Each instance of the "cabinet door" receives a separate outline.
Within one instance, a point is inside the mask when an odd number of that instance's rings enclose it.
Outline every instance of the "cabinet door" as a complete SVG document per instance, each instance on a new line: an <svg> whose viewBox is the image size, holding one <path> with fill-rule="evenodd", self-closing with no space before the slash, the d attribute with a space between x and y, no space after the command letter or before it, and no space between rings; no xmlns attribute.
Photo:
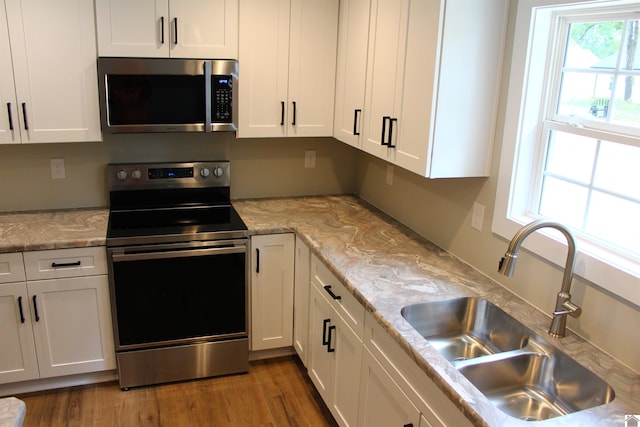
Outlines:
<svg viewBox="0 0 640 427"><path fill-rule="evenodd" d="M314 286L311 286L310 296L309 317L309 346L310 352L308 366L308 374L325 403L328 405L333 402L334 392L335 368L335 352L331 351L333 340L329 340L330 336L330 328L335 325L337 315L323 296Z"/></svg>
<svg viewBox="0 0 640 427"><path fill-rule="evenodd" d="M356 427L358 418L358 407L360 392L360 372L362 360L362 342L339 316L336 320L336 328L332 334L332 339L335 335L335 344L333 344L335 351L335 376L334 395L333 402L329 406L339 424L344 427Z"/></svg>
<svg viewBox="0 0 640 427"><path fill-rule="evenodd" d="M0 383L7 383L38 378L39 375L32 328L32 323L29 308L29 302L25 282L20 283L0 284L0 349Z"/></svg>
<svg viewBox="0 0 640 427"><path fill-rule="evenodd" d="M96 0L96 17L98 40L98 52L100 56L149 57L168 57L171 41L169 9L168 0Z"/></svg>
<svg viewBox="0 0 640 427"><path fill-rule="evenodd" d="M294 316L293 345L304 366L307 366L308 359L309 325L309 301L310 279L310 252L308 247L300 238L296 236L295 249L295 272L294 295Z"/></svg>
<svg viewBox="0 0 640 427"><path fill-rule="evenodd" d="M238 0L171 0L169 7L171 41L170 46L170 56L184 58L210 58L233 59L238 58Z"/></svg>
<svg viewBox="0 0 640 427"><path fill-rule="evenodd" d="M286 135L288 122L287 113L289 106L288 100L289 38L289 27L290 5L289 0L242 0L240 4L239 19L239 57L241 80L238 90L239 102L239 112L237 136L241 138L262 137L280 137Z"/></svg>
<svg viewBox="0 0 640 427"><path fill-rule="evenodd" d="M410 0L372 0L366 87L366 100L365 104L368 108L364 115L364 122L362 148L369 153L387 160L389 149L381 142L389 142L389 130L393 125L392 145L397 140L398 128L402 122L401 109L407 35L408 29L409 7ZM397 120L392 124L390 119L384 119L385 116ZM385 131L385 141L382 140L383 126Z"/></svg>
<svg viewBox="0 0 640 427"><path fill-rule="evenodd" d="M291 0L289 68L288 113L287 136L333 136L333 126L338 16L339 0Z"/></svg>
<svg viewBox="0 0 640 427"><path fill-rule="evenodd" d="M0 4L0 75L2 75L0 82L0 143L5 143L20 142L20 133L18 129L18 108L15 96L15 91L11 52L10 44L4 4Z"/></svg>
<svg viewBox="0 0 640 427"><path fill-rule="evenodd" d="M252 350L263 350L291 346L293 337L293 302L294 268L294 234L283 234L256 236L251 237L252 259L251 288L252 322L251 336Z"/></svg>
<svg viewBox="0 0 640 427"><path fill-rule="evenodd" d="M365 81L367 60L369 29L369 16L371 0L351 0L340 2L336 78L336 91L334 125L334 137L339 140L355 147L360 147L360 137L363 125L363 118L365 95Z"/></svg>
<svg viewBox="0 0 640 427"><path fill-rule="evenodd" d="M54 2L43 2L35 0L5 0L11 44L17 101L19 105L20 130L23 142L60 142L97 141L101 139L98 104L95 27L93 1L61 0Z"/></svg>
<svg viewBox="0 0 640 427"><path fill-rule="evenodd" d="M106 275L27 282L33 318L33 328L35 339L41 378L89 372L115 369L115 356L110 315L108 280Z"/></svg>
<svg viewBox="0 0 640 427"><path fill-rule="evenodd" d="M359 427L369 427L409 426L416 427L421 426L421 413L366 348L363 353L361 392L361 397L359 405Z"/></svg>

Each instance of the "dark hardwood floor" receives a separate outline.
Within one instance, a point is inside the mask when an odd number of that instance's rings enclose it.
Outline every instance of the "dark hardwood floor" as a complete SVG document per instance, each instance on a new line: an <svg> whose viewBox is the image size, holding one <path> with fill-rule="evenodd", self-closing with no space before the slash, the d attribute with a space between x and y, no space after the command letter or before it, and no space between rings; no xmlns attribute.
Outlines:
<svg viewBox="0 0 640 427"><path fill-rule="evenodd" d="M304 368L296 357L285 357L270 360L251 362L249 374L221 377L146 387L134 388L128 391L121 391L115 382L67 388L46 392L33 393L17 396L26 403L27 409L24 427L45 426L156 426L176 427L189 426L236 426L240 427L261 426L324 426L333 427L337 426L308 377Z"/></svg>

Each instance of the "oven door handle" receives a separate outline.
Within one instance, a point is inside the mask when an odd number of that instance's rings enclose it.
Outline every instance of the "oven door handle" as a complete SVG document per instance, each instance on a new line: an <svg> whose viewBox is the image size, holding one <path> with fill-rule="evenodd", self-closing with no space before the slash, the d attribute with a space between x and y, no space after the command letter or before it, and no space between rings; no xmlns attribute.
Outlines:
<svg viewBox="0 0 640 427"><path fill-rule="evenodd" d="M171 251L151 252L129 253L113 253L112 258L113 262L132 261L146 260L174 258L200 256L215 255L220 255L242 253L246 253L246 246L238 246L236 247L208 248L204 249L177 250Z"/></svg>

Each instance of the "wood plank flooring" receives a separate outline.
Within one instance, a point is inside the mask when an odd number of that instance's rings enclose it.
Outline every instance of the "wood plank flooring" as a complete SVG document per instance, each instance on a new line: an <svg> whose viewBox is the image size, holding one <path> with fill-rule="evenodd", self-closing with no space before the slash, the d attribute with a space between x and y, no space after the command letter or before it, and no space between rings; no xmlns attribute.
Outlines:
<svg viewBox="0 0 640 427"><path fill-rule="evenodd" d="M125 392L114 382L67 388L18 396L26 403L27 409L24 427L87 426L165 426L178 427L187 426L254 427L309 426L336 427L337 425L312 384L299 360L294 356L255 362L251 362L249 374L237 375L131 389Z"/></svg>

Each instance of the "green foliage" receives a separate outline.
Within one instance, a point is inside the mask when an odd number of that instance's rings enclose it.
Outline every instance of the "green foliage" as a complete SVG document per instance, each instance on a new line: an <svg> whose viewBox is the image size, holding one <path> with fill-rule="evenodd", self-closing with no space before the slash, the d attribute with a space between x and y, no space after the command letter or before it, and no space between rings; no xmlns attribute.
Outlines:
<svg viewBox="0 0 640 427"><path fill-rule="evenodd" d="M570 36L572 40L584 49L589 50L602 60L618 52L623 36L623 21L608 21L606 22L600 22L578 23L572 24L570 28Z"/></svg>

